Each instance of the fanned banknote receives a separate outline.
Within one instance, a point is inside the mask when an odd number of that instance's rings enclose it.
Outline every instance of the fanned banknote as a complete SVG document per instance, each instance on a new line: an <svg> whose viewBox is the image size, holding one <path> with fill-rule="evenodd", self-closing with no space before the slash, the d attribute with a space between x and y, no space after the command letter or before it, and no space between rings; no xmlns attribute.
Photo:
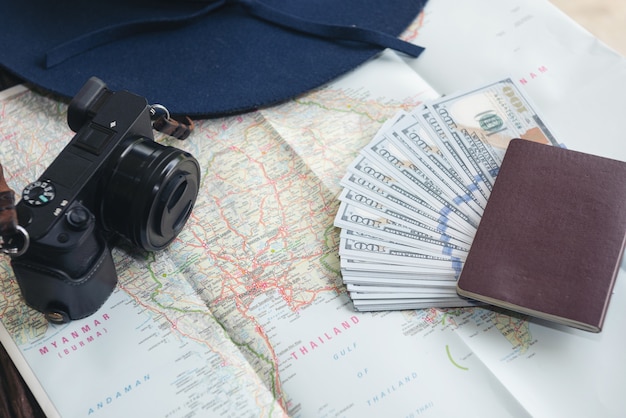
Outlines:
<svg viewBox="0 0 626 418"><path fill-rule="evenodd" d="M558 146L553 134L519 86L508 78L468 91L446 96L407 112L400 112L388 121L349 166L341 184L344 188L339 197L341 204L334 223L341 229L339 254L341 258L342 277L357 311L368 311L473 306L475 302L456 295L456 284L495 180L510 139L519 138Z"/></svg>

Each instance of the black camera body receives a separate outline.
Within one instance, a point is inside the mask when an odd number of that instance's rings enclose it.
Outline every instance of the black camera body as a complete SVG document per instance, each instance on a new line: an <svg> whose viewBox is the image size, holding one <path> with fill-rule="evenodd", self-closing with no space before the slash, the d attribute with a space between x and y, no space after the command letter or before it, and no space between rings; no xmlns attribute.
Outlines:
<svg viewBox="0 0 626 418"><path fill-rule="evenodd" d="M187 152L154 142L150 108L145 98L125 91L111 92L99 79L91 78L68 105L68 125L76 134L68 144L38 179L24 188L17 210L19 223L27 232L30 242L27 251L11 260L12 267L26 303L45 314L49 321L61 323L91 315L104 303L116 286L117 276L110 249L116 239L123 237L135 246L148 251L161 250L170 244L182 229L190 215L197 196L200 180L200 167L195 158Z"/></svg>

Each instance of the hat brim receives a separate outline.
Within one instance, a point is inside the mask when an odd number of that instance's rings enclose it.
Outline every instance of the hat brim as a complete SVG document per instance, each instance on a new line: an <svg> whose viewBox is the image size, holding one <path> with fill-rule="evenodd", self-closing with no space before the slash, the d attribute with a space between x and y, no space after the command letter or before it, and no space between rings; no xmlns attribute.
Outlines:
<svg viewBox="0 0 626 418"><path fill-rule="evenodd" d="M90 76L98 76L113 90L125 89L144 96L152 103L162 103L174 114L183 114L195 117L212 117L244 112L280 102L320 86L360 65L380 52L380 48L354 42L324 39L277 26L254 17L235 5L223 6L198 20L174 30L152 31L133 35L86 51L46 70L43 59L47 51L68 40L112 22L142 18L151 19L178 13L182 15L201 6L196 3L170 1L160 2L110 0L105 4L80 0L58 3L42 0L27 2L12 2L4 7L0 22L3 28L0 56L0 64L19 77L35 85L65 97L72 97ZM424 1L412 0L309 0L305 1L263 0L275 7L312 20L344 25L358 25L397 36L411 23L423 8Z"/></svg>

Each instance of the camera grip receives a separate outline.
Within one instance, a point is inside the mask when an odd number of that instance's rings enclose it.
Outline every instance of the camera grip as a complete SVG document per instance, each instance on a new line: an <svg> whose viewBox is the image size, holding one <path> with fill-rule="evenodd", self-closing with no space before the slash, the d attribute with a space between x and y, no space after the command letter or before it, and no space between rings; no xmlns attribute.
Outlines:
<svg viewBox="0 0 626 418"><path fill-rule="evenodd" d="M91 265L84 274L79 277L71 277L64 271L31 260L27 258L16 258L11 261L12 267L23 296L27 304L44 313L50 322L61 323L83 318L92 314L98 310L115 288L117 281L117 276L111 253L104 240L100 238L100 252L93 260Z"/></svg>

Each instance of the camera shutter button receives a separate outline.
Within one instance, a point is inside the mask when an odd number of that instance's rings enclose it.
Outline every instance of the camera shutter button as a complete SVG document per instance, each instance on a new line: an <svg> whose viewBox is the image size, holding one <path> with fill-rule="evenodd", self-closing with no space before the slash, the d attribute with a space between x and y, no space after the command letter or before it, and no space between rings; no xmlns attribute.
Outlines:
<svg viewBox="0 0 626 418"><path fill-rule="evenodd" d="M66 214L66 220L70 227L76 230L82 230L86 228L89 224L91 219L91 215L89 211L84 208L79 206L70 209Z"/></svg>

